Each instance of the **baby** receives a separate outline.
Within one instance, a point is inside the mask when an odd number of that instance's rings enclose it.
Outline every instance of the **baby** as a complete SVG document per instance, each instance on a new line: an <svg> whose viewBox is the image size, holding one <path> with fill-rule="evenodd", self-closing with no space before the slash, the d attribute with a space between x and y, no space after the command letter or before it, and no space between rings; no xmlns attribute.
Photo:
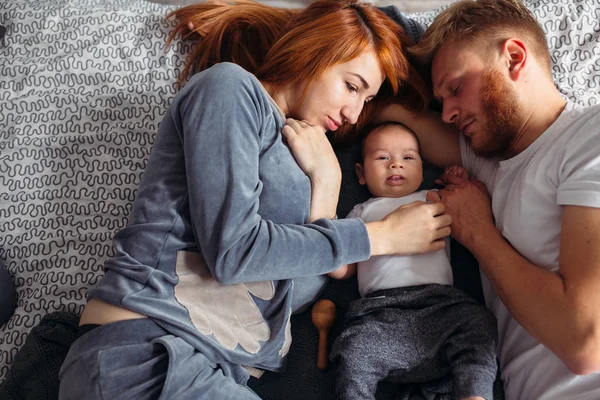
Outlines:
<svg viewBox="0 0 600 400"><path fill-rule="evenodd" d="M330 358L337 368L336 387L336 399L374 399L378 382L387 377L397 383L419 383L423 391L431 390L431 383L452 374L453 393L446 393L448 399L492 399L497 370L496 353L497 332L494 316L473 299L453 286L453 279L449 256L449 239L446 238L446 249L408 256L375 256L364 262L344 266L328 275L338 279L344 279L357 273L360 298L352 303L346 316L344 329L333 345ZM367 186L373 197L367 201L354 207L347 217L358 217L366 222L379 220L400 206L417 201L426 201L426 190L417 191L423 181L423 168L418 139L414 133L399 123L386 123L370 129L364 137L361 149L361 162L355 165L359 183ZM444 172L467 178L465 170L461 167L451 167Z"/></svg>

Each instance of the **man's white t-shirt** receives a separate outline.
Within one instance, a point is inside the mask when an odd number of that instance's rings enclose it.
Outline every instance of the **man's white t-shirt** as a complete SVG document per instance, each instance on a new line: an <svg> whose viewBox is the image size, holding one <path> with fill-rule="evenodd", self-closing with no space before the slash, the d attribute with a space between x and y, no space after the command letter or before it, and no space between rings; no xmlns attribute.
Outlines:
<svg viewBox="0 0 600 400"><path fill-rule="evenodd" d="M446 285L453 285L453 279L449 255L449 239L446 239L446 249L428 253L408 256L392 255L374 256L365 261L357 263L357 275L359 291L363 297L372 292L383 289L412 286L436 283ZM400 198L387 198L379 197L370 199L363 203L356 205L347 217L359 217L365 222L379 221L400 206L417 201L426 201L426 190L410 194Z"/></svg>
<svg viewBox="0 0 600 400"><path fill-rule="evenodd" d="M471 175L484 182L492 197L492 206L497 228L517 251L534 264L554 272L559 272L559 255L562 209L562 205L574 205L600 208L600 105L576 109L569 103L561 115L538 139L519 155L504 161L484 159L475 155L462 134L460 140L463 165ZM498 321L500 366L507 400L521 399L594 400L600 399L600 373L584 376L572 374L560 359L535 339L512 317L494 291L485 275L481 273L483 289L487 306L492 310Z"/></svg>

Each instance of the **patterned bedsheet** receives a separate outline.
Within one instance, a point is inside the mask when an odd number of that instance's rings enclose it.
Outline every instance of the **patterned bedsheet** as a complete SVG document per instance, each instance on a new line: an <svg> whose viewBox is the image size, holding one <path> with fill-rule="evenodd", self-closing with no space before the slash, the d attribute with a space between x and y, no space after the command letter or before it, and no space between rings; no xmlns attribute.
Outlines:
<svg viewBox="0 0 600 400"><path fill-rule="evenodd" d="M47 313L66 310L80 312L85 302L85 290L102 275L102 262L111 252L111 239L115 231L124 225L160 121L176 91L177 71L181 71L187 46L178 40L167 50L164 44L170 28L163 18L172 7L139 0L2 0L0 4L0 24L7 27L6 37L0 41L0 256L8 266L18 293L18 309L10 321L0 328L0 383L4 378L15 355L33 326ZM600 103L600 4L595 0L531 0L527 2L548 33L556 82L565 96L582 105ZM420 23L428 24L436 12L412 14Z"/></svg>

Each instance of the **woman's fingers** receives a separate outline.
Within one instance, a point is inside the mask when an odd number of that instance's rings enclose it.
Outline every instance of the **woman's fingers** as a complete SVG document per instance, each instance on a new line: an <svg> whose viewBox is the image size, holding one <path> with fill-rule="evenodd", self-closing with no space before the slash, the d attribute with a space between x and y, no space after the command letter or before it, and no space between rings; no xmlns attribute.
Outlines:
<svg viewBox="0 0 600 400"><path fill-rule="evenodd" d="M446 214L438 214L436 217L436 221L438 224L438 229L439 229L450 226L452 222L452 219L450 215Z"/></svg>
<svg viewBox="0 0 600 400"><path fill-rule="evenodd" d="M445 236L431 242L428 252L431 251L436 251L444 249L446 245Z"/></svg>
<svg viewBox="0 0 600 400"><path fill-rule="evenodd" d="M289 125L285 125L282 130L282 133L285 138L288 142L288 143L292 141L297 135L297 132Z"/></svg>
<svg viewBox="0 0 600 400"><path fill-rule="evenodd" d="M451 228L448 226L444 226L446 227L441 228L436 231L436 237L435 241L439 240L451 235Z"/></svg>

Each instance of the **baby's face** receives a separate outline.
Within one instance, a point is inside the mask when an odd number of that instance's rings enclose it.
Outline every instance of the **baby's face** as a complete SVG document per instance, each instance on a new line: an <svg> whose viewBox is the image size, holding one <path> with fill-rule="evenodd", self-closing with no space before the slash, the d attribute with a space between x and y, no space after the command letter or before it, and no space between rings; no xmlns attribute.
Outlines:
<svg viewBox="0 0 600 400"><path fill-rule="evenodd" d="M385 126L370 133L364 145L364 159L363 164L357 164L356 169L360 184L366 185L373 196L382 197L400 197L416 192L423 180L422 160L420 156L418 142L411 132L401 126Z"/></svg>

